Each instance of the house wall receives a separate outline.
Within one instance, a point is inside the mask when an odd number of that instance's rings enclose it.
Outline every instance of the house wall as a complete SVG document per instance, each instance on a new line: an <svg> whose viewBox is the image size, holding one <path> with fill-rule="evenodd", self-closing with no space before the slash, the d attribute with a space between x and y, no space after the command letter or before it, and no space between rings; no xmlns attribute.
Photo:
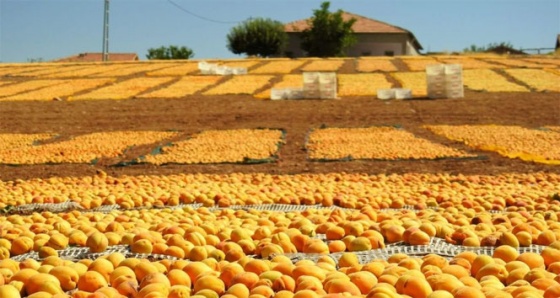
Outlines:
<svg viewBox="0 0 560 298"><path fill-rule="evenodd" d="M357 34L357 43L348 49L346 54L351 57L366 56L385 56L387 52L391 52L395 55L419 55L411 42L408 34L392 33L367 33L365 34ZM301 41L298 33L288 33L288 45L285 51L293 55L293 57L303 57L307 54L299 48Z"/></svg>
<svg viewBox="0 0 560 298"><path fill-rule="evenodd" d="M420 54L416 49L413 44L410 40L407 40L406 45L406 54L404 55L410 55L414 56L416 55L420 55Z"/></svg>
<svg viewBox="0 0 560 298"><path fill-rule="evenodd" d="M408 36L405 34L378 34L372 33L370 34L357 34L357 43L346 51L348 56L385 56L387 52L391 52L395 55L406 55L406 43Z"/></svg>

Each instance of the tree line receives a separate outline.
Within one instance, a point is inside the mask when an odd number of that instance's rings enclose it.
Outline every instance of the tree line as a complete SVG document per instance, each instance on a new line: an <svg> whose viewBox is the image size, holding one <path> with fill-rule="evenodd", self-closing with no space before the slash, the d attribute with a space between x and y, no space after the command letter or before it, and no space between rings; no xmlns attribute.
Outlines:
<svg viewBox="0 0 560 298"><path fill-rule="evenodd" d="M335 12L330 12L330 2L322 2L319 9L313 10L313 15L308 21L308 28L301 32L301 49L311 57L337 57L344 56L346 50L356 42L356 38L353 33L352 27L356 19L344 20L342 16L343 11L339 10ZM288 36L284 29L284 23L268 18L251 18L230 29L227 37L227 47L233 54L244 54L248 56L266 57L279 56L283 55L288 42ZM188 59L193 57L194 53L190 48L171 45L167 47L152 48L148 49L147 59Z"/></svg>

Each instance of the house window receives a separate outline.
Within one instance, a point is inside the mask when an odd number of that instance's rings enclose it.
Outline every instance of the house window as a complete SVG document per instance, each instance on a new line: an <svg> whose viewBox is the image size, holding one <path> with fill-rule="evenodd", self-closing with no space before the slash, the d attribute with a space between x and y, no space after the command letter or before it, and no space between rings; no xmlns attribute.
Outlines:
<svg viewBox="0 0 560 298"><path fill-rule="evenodd" d="M361 56L371 56L371 52L369 51L365 51L367 52L362 52Z"/></svg>
<svg viewBox="0 0 560 298"><path fill-rule="evenodd" d="M394 51L385 51L384 54L386 56L394 56Z"/></svg>

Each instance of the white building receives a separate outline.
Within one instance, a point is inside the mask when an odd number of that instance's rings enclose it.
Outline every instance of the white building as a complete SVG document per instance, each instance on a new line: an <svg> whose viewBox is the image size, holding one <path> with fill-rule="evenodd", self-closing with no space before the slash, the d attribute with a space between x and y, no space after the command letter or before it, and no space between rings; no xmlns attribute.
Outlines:
<svg viewBox="0 0 560 298"><path fill-rule="evenodd" d="M347 12L343 12L343 19L346 21L355 18L356 20L352 28L357 38L357 42L346 51L346 55L351 57L368 56L387 56L410 55L420 55L419 51L423 49L413 33L405 29L386 23ZM285 51L286 56L295 57L303 57L307 55L300 47L301 41L300 36L302 31L308 28L310 19L304 19L285 24L284 28L288 35L288 44Z"/></svg>

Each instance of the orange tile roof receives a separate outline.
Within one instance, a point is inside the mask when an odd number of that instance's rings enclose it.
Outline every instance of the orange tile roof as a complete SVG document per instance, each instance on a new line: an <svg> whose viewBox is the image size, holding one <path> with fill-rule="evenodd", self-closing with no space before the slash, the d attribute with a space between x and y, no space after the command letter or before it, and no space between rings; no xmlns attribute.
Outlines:
<svg viewBox="0 0 560 298"><path fill-rule="evenodd" d="M102 56L104 55L101 53L80 53L80 54L59 59L53 61L56 62L99 62L103 61ZM134 53L108 53L108 61L135 61L139 60L138 55Z"/></svg>
<svg viewBox="0 0 560 298"><path fill-rule="evenodd" d="M357 19L352 28L355 33L409 33L409 31L405 29L383 22L347 12L342 13L343 20L347 21L352 18ZM284 28L286 32L300 32L310 27L309 26L308 22L311 19L304 19L285 24Z"/></svg>

